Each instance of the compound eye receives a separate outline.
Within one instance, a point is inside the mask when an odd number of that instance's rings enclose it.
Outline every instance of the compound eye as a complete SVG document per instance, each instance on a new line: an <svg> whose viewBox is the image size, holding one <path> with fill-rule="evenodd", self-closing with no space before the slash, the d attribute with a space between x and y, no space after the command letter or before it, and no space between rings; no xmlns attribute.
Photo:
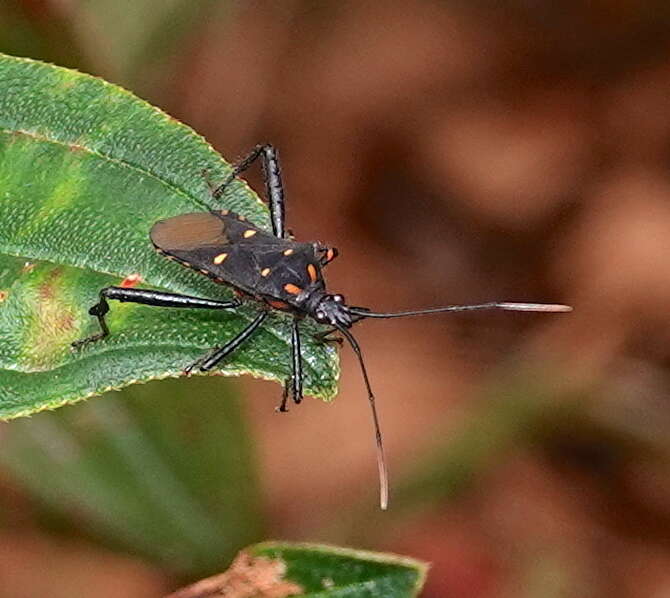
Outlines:
<svg viewBox="0 0 670 598"><path fill-rule="evenodd" d="M338 294L334 295L333 296L333 301L334 301L338 303L344 303L344 298L342 295Z"/></svg>
<svg viewBox="0 0 670 598"><path fill-rule="evenodd" d="M327 318L326 314L323 310L318 310L315 315L315 318L320 322L325 322Z"/></svg>

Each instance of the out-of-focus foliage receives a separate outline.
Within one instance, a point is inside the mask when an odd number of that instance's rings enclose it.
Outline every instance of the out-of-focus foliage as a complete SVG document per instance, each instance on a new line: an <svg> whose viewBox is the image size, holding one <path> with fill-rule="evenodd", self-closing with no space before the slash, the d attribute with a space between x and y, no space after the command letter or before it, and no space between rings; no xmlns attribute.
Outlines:
<svg viewBox="0 0 670 598"><path fill-rule="evenodd" d="M324 598L415 598L421 590L425 581L427 564L411 559L388 554L354 550L322 545L279 543L270 542L251 546L240 554L225 573L203 580L172 594L167 598L204 598L241 592L251 596L317 596Z"/></svg>
<svg viewBox="0 0 670 598"><path fill-rule="evenodd" d="M212 573L247 543L261 537L262 519L250 438L238 400L230 386L210 377L187 380L165 381L132 387L80 405L3 424L0 461L60 522L60 528L71 527L131 553L145 555L182 574Z"/></svg>

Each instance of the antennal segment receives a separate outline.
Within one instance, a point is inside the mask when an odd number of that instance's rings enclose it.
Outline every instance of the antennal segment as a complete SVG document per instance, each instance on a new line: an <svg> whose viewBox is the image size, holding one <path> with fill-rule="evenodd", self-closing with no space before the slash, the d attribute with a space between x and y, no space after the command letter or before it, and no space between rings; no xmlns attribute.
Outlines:
<svg viewBox="0 0 670 598"><path fill-rule="evenodd" d="M361 319L368 318L392 318L448 312L475 311L476 310L498 310L513 311L536 312L567 312L572 311L572 307L566 305L556 304L521 303L511 302L488 302L490 303L467 305L454 305L421 310L385 313L376 312L372 312L360 307L350 307L349 312Z"/></svg>
<svg viewBox="0 0 670 598"><path fill-rule="evenodd" d="M388 507L389 495L388 469L387 467L380 425L374 395L372 391L361 350L357 342L351 333L345 327L335 326L338 330L348 341L355 353L358 359L368 394L368 398L371 409L376 441L377 453L377 461L379 473L380 495L380 508L385 511Z"/></svg>

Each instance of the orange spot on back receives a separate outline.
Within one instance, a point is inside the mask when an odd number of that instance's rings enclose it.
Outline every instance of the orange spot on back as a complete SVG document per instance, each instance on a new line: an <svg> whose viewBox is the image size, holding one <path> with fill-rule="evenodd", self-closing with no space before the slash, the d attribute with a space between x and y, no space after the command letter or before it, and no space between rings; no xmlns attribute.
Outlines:
<svg viewBox="0 0 670 598"><path fill-rule="evenodd" d="M135 273L130 275L129 275L123 279L119 286L123 288L131 288L135 286L143 280L139 273Z"/></svg>
<svg viewBox="0 0 670 598"><path fill-rule="evenodd" d="M307 267L307 271L309 275L311 280L313 283L317 281L317 272L315 266L312 264L308 264Z"/></svg>
<svg viewBox="0 0 670 598"><path fill-rule="evenodd" d="M289 248L290 249L286 249L283 253L284 256L289 256L294 253L294 250Z"/></svg>
<svg viewBox="0 0 670 598"><path fill-rule="evenodd" d="M289 293L295 295L299 294L302 290L301 288L291 283L288 283L284 285L284 290Z"/></svg>
<svg viewBox="0 0 670 598"><path fill-rule="evenodd" d="M270 268L265 268L260 272L261 276L266 277L270 274L271 270Z"/></svg>
<svg viewBox="0 0 670 598"><path fill-rule="evenodd" d="M285 302L276 300L267 300L268 304L274 308L280 310L285 309L289 307Z"/></svg>
<svg viewBox="0 0 670 598"><path fill-rule="evenodd" d="M213 263L217 265L219 265L228 257L228 253L223 253L219 254L213 258Z"/></svg>
<svg viewBox="0 0 670 598"><path fill-rule="evenodd" d="M248 229L243 233L243 237L246 238L250 238L257 234L257 231L252 229Z"/></svg>

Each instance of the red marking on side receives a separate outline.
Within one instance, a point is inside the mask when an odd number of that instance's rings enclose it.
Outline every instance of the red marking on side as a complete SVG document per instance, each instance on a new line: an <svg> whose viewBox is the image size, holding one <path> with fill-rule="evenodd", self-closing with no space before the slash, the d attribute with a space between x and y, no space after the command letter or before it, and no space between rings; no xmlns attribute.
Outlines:
<svg viewBox="0 0 670 598"><path fill-rule="evenodd" d="M132 288L138 284L143 280L140 274L135 273L130 275L129 275L123 279L119 286L122 288Z"/></svg>
<svg viewBox="0 0 670 598"><path fill-rule="evenodd" d="M317 272L315 266L312 264L308 264L307 267L307 271L312 283L316 282L317 280Z"/></svg>
<svg viewBox="0 0 670 598"><path fill-rule="evenodd" d="M267 303L274 308L279 310L283 310L288 308L289 306L285 302L276 300L267 300Z"/></svg>

